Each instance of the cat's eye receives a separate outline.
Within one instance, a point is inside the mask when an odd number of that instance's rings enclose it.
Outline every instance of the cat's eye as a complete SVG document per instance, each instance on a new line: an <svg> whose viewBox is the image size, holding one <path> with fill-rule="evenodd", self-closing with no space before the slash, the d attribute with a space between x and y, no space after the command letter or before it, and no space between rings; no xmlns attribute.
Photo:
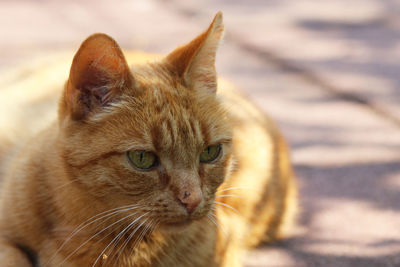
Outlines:
<svg viewBox="0 0 400 267"><path fill-rule="evenodd" d="M213 145L209 146L201 152L200 157L200 162L204 163L208 163L212 162L217 159L221 152L222 148L221 144L217 144L219 145Z"/></svg>
<svg viewBox="0 0 400 267"><path fill-rule="evenodd" d="M152 152L146 151L127 151L127 156L132 165L138 169L143 170L149 170L158 165L158 159L156 155Z"/></svg>

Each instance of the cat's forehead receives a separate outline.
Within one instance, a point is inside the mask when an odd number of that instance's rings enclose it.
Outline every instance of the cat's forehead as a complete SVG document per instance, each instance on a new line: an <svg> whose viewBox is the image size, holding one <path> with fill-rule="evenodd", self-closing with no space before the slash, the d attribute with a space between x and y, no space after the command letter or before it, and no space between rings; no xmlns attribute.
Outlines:
<svg viewBox="0 0 400 267"><path fill-rule="evenodd" d="M177 149L193 150L194 151L209 141L209 120L199 114L197 107L202 104L198 99L185 88L178 84L164 83L152 83L146 85L144 97L142 98L143 112L148 119L145 127L147 135L151 137L152 144L157 151L167 151L171 152Z"/></svg>
<svg viewBox="0 0 400 267"><path fill-rule="evenodd" d="M136 99L141 102L149 110L154 114L169 114L170 117L181 117L179 116L189 114L194 115L194 110L190 105L197 101L195 93L187 88L173 75L169 71L169 70L161 65L155 64L150 64L140 68L139 68L133 73L136 83L136 87L132 91L138 91L140 96Z"/></svg>
<svg viewBox="0 0 400 267"><path fill-rule="evenodd" d="M191 88L187 88L166 74L147 70L147 72L136 73L136 84L139 94L126 95L123 102L119 105L119 115L116 116L126 140L131 140L136 144L141 142L146 147L153 149L159 153L165 153L179 161L191 161L205 146L230 138L230 130L224 119L225 114L215 96L210 93L199 93Z"/></svg>

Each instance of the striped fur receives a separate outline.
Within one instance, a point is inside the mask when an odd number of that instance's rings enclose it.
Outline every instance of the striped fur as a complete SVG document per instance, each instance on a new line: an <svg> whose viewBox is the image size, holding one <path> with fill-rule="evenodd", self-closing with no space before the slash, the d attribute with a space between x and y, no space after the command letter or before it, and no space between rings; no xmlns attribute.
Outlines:
<svg viewBox="0 0 400 267"><path fill-rule="evenodd" d="M223 32L222 15L219 13L206 31L191 42L176 49L166 57L151 63L134 65L129 69L124 56L114 40L103 34L93 35L85 41L76 55L59 102L58 119L32 137L20 136L16 140L6 133L0 133L0 162L2 181L0 220L0 259L9 266L28 266L35 262L43 266L160 266L240 266L243 251L260 243L279 239L293 220L296 207L296 187L285 142L274 123L242 96L233 86L222 80L217 80L214 66L216 50ZM132 167L126 157L128 150L154 151L162 163L152 171L140 171ZM201 202L190 216L178 199L181 193L187 191L201 194ZM204 148L215 144L222 144L222 155L214 162L209 164L199 163L199 155ZM94 221L80 230L79 226L93 216L127 205L136 205L129 210L115 211L113 216ZM33 85L47 88L44 82L33 82L28 82L16 89L24 93ZM150 55L128 53L127 58L135 61L151 59ZM14 120L0 122L9 131L19 129L22 125L13 125ZM44 100L52 102L57 92L52 84ZM39 123L40 117L30 118L26 116L25 120ZM55 114L55 108L51 107L42 112ZM31 75L40 76L40 70ZM7 90L0 93L7 96Z"/></svg>

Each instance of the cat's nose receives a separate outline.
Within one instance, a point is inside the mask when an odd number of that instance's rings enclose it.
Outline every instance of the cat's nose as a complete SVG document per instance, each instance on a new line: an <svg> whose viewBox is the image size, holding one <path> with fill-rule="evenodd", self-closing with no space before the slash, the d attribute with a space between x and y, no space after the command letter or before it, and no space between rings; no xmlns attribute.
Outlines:
<svg viewBox="0 0 400 267"><path fill-rule="evenodd" d="M189 213L192 213L201 202L202 200L202 194L201 190L194 190L188 191L190 190L184 190L179 196L178 198L179 200Z"/></svg>

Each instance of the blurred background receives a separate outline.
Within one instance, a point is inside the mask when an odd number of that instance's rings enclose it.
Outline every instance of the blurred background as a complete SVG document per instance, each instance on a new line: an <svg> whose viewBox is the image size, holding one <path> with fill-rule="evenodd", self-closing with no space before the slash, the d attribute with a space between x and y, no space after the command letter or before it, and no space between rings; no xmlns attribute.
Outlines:
<svg viewBox="0 0 400 267"><path fill-rule="evenodd" d="M321 0L317 1L293 0L142 0L87 1L69 0L48 0L26 1L0 0L0 91L27 75L32 62L41 62L45 65L63 52L73 53L87 36L95 32L104 32L115 38L122 48L164 53L192 39L206 28L217 11L223 10L226 28L225 39L218 52L217 67L219 74L237 85L267 113L277 121L291 146L293 162L301 190L301 212L297 234L282 243L261 247L247 254L246 266L400 266L400 0Z"/></svg>

